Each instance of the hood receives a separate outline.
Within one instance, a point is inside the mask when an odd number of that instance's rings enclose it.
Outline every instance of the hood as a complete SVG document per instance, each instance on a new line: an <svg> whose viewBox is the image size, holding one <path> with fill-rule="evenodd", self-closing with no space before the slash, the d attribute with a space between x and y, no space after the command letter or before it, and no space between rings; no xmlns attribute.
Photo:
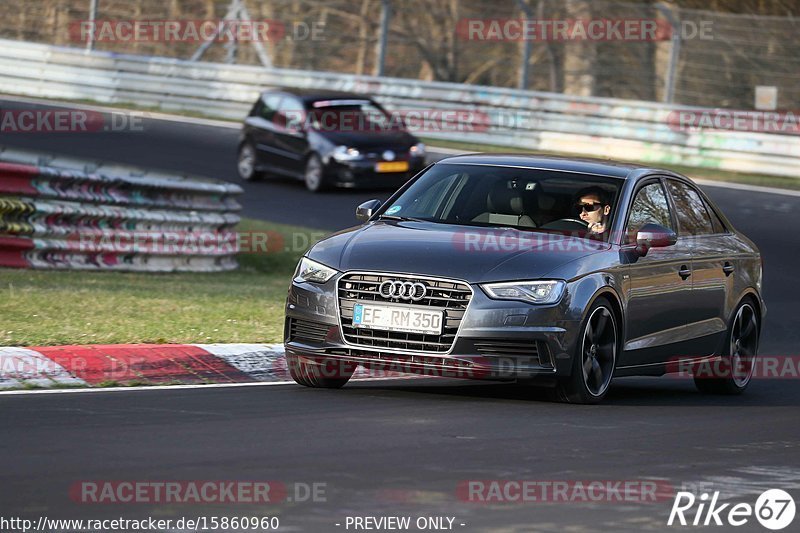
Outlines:
<svg viewBox="0 0 800 533"><path fill-rule="evenodd" d="M385 130L387 131L364 132L352 131L354 132L338 131L315 131L315 133L337 146L342 145L361 149L380 148L407 149L418 142L416 138L405 130Z"/></svg>
<svg viewBox="0 0 800 533"><path fill-rule="evenodd" d="M374 222L339 232L317 243L308 253L308 257L341 271L359 270L417 274L466 280L472 283L521 279L537 279L572 261L611 248L607 243L543 232L517 230L505 228L488 228L407 221L387 221Z"/></svg>

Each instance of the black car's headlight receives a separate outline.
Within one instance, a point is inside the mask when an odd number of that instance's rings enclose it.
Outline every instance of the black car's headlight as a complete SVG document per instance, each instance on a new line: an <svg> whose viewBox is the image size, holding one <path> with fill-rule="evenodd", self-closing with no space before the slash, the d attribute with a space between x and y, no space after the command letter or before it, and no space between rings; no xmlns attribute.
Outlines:
<svg viewBox="0 0 800 533"><path fill-rule="evenodd" d="M362 153L356 148L342 145L336 147L331 153L331 157L339 162L343 162L357 160L362 158Z"/></svg>
<svg viewBox="0 0 800 533"><path fill-rule="evenodd" d="M312 260L304 256L300 261L296 270L294 280L297 282L325 283L338 273L338 271L323 264Z"/></svg>
<svg viewBox="0 0 800 533"><path fill-rule="evenodd" d="M425 156L426 152L426 148L425 144L420 142L414 145L410 148L410 155L416 157Z"/></svg>
<svg viewBox="0 0 800 533"><path fill-rule="evenodd" d="M540 280L536 281L521 281L481 284L482 288L490 298L500 300L513 300L536 304L552 304L558 302L562 296L566 287L566 283L561 280Z"/></svg>

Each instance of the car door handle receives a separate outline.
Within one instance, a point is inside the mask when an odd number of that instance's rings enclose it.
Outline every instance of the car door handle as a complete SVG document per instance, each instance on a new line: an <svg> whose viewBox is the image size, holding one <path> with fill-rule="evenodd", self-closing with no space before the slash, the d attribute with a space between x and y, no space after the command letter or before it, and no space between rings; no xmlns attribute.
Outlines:
<svg viewBox="0 0 800 533"><path fill-rule="evenodd" d="M691 277L691 269L684 265L683 264L678 272L678 273L683 280L686 280L690 275Z"/></svg>
<svg viewBox="0 0 800 533"><path fill-rule="evenodd" d="M735 267L728 262L726 262L723 267L722 269L726 276L728 276L734 272L735 271Z"/></svg>

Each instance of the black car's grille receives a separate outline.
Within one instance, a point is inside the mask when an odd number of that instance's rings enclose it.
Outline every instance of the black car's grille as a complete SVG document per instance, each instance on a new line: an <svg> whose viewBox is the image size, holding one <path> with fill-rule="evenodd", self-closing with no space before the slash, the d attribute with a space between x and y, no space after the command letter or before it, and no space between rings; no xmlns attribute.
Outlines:
<svg viewBox="0 0 800 533"><path fill-rule="evenodd" d="M408 148L390 148L376 149L371 149L366 153L366 157L370 159L376 159L383 160L383 154L388 150L394 152L395 156L395 159L402 160L406 159L408 155Z"/></svg>
<svg viewBox="0 0 800 533"><path fill-rule="evenodd" d="M325 341L330 325L319 323L303 320L293 318L289 318L289 340L293 341L317 343L322 343Z"/></svg>
<svg viewBox="0 0 800 533"><path fill-rule="evenodd" d="M540 366L548 367L552 365L547 348L545 343L541 341L518 340L479 339L474 341L475 349L482 355L490 357L505 356L533 358L538 359Z"/></svg>
<svg viewBox="0 0 800 533"><path fill-rule="evenodd" d="M418 352L447 353L453 345L460 324L472 295L469 285L463 282L386 274L366 274L360 273L343 276L338 283L338 294L340 306L340 317L344 339L351 344L375 348L382 348ZM404 300L384 297L379 294L378 287L386 280L419 281L427 286L427 295L421 300L412 303L416 306L425 306L445 312L442 335L394 332L352 327L354 303L377 301L401 305L408 304Z"/></svg>

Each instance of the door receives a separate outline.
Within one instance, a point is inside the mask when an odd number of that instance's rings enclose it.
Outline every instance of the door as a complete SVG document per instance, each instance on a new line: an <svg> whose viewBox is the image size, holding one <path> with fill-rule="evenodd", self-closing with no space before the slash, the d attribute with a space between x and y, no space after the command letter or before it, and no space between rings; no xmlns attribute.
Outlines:
<svg viewBox="0 0 800 533"><path fill-rule="evenodd" d="M252 113L245 121L248 128L248 136L255 145L257 161L257 166L271 170L281 170L285 163L276 151L276 144L275 134L276 126L274 122L276 112L282 97L279 93L265 94L254 108Z"/></svg>
<svg viewBox="0 0 800 533"><path fill-rule="evenodd" d="M711 355L718 347L727 328L726 305L727 294L732 290L733 275L733 266L727 234L719 221L715 224L700 194L687 183L673 179L666 179L667 188L672 199L677 220L679 234L689 241L691 245L693 270L692 279L692 305L686 310L687 336L695 341L687 344L688 355L695 356Z"/></svg>
<svg viewBox="0 0 800 533"><path fill-rule="evenodd" d="M675 245L662 248L651 248L644 257L637 257L626 267L628 279L626 285L627 301L625 350L620 359L620 366L652 364L681 356L681 343L686 337L686 327L685 312L691 301L692 276L691 245L686 239L679 237ZM636 231L647 223L656 223L676 231L674 219L664 187L659 179L643 183L634 196L625 230L626 245L635 244Z"/></svg>
<svg viewBox="0 0 800 533"><path fill-rule="evenodd" d="M287 173L296 176L302 176L305 169L305 159L309 149L306 127L307 113L303 104L298 98L287 96L281 100L278 110L276 120L278 126L275 131L275 150L282 159L283 166Z"/></svg>

